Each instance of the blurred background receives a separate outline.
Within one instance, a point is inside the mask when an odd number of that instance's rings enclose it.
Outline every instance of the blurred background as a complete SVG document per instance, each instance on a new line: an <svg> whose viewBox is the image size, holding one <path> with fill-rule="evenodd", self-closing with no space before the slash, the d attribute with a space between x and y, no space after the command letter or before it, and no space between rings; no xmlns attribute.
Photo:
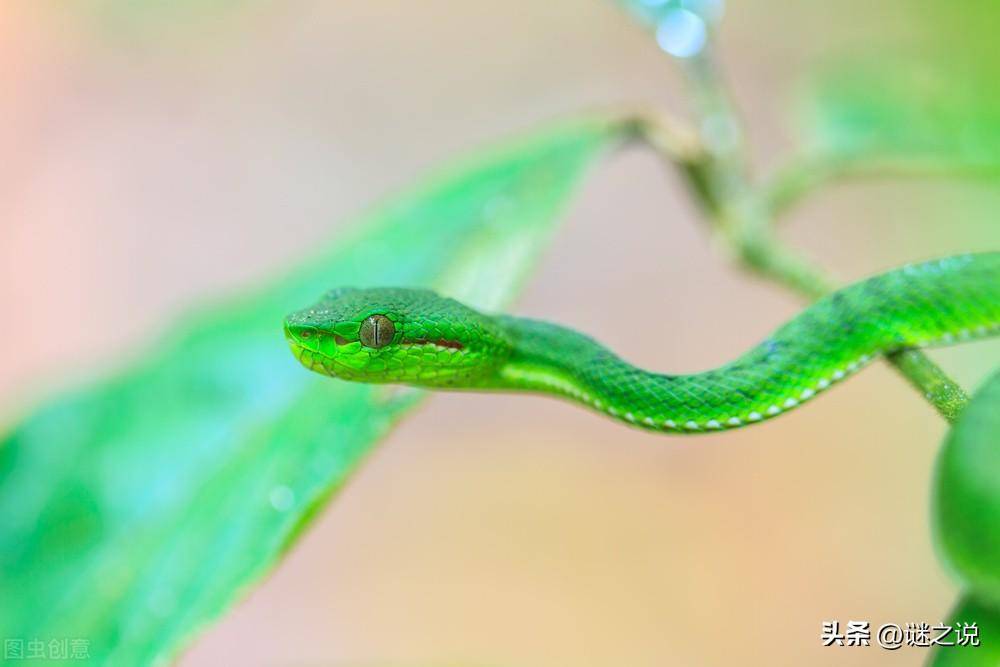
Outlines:
<svg viewBox="0 0 1000 667"><path fill-rule="evenodd" d="M957 592L934 557L928 525L929 473L946 425L893 372L878 364L812 404L761 427L693 439L656 438L552 400L520 396L437 395L384 442L272 574L184 653L180 665L595 665L916 665L925 658L924 649L822 648L822 621L931 622L944 621ZM0 354L0 405L10 418L49 392L131 356L193 303L256 283L290 265L378 199L401 188L440 161L580 109L643 102L684 115L686 95L679 72L645 29L612 2L325 2L94 0L63 3L16 0L0 8L0 307L6 323ZM637 147L613 156L591 174L515 312L555 320L588 332L640 365L675 372L695 371L732 359L800 308L794 297L731 269L713 249L683 184L646 149ZM930 21L909 2L730 0L721 29L721 61L745 119L757 169L773 169L792 151L799 90L812 71L848 56L925 56L955 48L958 24ZM795 209L784 235L844 281L927 256L1000 248L1000 188L985 181L882 180L833 186ZM985 341L931 354L971 389L1000 361L1000 344Z"/></svg>

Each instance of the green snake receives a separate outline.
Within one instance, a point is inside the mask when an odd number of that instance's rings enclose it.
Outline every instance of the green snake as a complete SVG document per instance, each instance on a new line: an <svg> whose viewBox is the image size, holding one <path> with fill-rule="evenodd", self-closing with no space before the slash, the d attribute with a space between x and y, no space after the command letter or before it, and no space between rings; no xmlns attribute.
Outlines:
<svg viewBox="0 0 1000 667"><path fill-rule="evenodd" d="M1000 332L1000 252L962 255L907 266L860 281L815 302L735 361L706 372L678 375L657 374L629 364L586 335L552 323L504 315L488 315L430 291L404 288L335 289L314 306L287 316L284 330L295 357L310 370L345 380L373 383L397 383L439 389L490 390L545 393L560 396L635 426L661 432L700 433L744 426L768 419L796 407L869 363L874 357L906 348L950 344Z"/></svg>

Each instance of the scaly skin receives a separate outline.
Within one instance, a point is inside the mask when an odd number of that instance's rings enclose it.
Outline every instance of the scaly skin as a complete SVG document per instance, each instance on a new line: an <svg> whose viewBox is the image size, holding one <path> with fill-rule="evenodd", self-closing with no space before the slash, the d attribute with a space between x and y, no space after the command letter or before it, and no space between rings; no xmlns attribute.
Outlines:
<svg viewBox="0 0 1000 667"><path fill-rule="evenodd" d="M587 336L555 324L507 316L489 316L423 289L336 289L311 308L290 315L285 322L286 335L296 357L308 368L341 379L375 383L399 383L441 389L532 391L558 395L637 426L656 431L698 433L747 425L778 415L806 401L880 355L909 347L948 344L997 333L1000 328L1000 252L959 256L908 266L853 284L813 304L743 356L717 369L686 375L660 375L630 365Z"/></svg>

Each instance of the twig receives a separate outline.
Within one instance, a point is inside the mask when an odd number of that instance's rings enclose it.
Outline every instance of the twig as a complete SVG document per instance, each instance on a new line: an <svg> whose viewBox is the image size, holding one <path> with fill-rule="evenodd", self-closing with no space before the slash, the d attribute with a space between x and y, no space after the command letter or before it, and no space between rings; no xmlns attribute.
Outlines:
<svg viewBox="0 0 1000 667"><path fill-rule="evenodd" d="M792 158L788 164L776 170L758 190L762 204L775 222L807 196L822 187L832 183L861 179L884 178L905 178L909 179L944 178L980 179L995 182L1000 175L1000 165L985 163L960 164L930 157L906 157L870 152L841 155L819 151L815 151Z"/></svg>
<svg viewBox="0 0 1000 667"><path fill-rule="evenodd" d="M702 145L697 133L681 121L665 113L651 109L641 108L623 112L622 122L630 128L632 136L651 147L666 163L677 170L688 186L696 195L695 199L702 206L714 206L715 200L708 191L711 176L708 172L712 161ZM713 216L718 213L713 209L705 210L708 215Z"/></svg>
<svg viewBox="0 0 1000 667"><path fill-rule="evenodd" d="M820 298L833 290L833 283L827 275L786 248L769 233L736 237L728 243L740 253L739 258L744 266L757 274L784 285L812 300ZM894 368L950 423L954 423L968 401L968 396L964 390L921 351L914 349L906 349L886 355L885 359ZM736 228L746 230L755 227L744 223Z"/></svg>
<svg viewBox="0 0 1000 667"><path fill-rule="evenodd" d="M700 133L687 130L675 121L664 122L662 116L646 113L634 114L637 132L664 159L680 169L694 195L701 204L713 233L745 269L790 289L810 300L815 300L833 291L835 282L814 264L781 243L773 233L775 217L806 194L836 177L864 173L858 164L837 161L805 163L786 171L763 187L754 187L746 168L746 152L742 138L741 126L710 52L706 51L684 63L697 100ZM953 422L969 400L964 390L919 350L906 349L889 355L885 359L949 422ZM880 168L898 167L885 162ZM872 163L866 170L878 171Z"/></svg>

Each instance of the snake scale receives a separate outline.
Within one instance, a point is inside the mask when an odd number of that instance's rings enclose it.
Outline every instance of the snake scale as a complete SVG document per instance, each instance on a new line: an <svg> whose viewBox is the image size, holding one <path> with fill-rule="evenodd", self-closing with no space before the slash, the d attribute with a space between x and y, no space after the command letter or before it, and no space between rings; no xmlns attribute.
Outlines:
<svg viewBox="0 0 1000 667"><path fill-rule="evenodd" d="M557 395L633 425L660 432L701 433L753 424L795 408L867 364L877 356L910 347L945 345L1000 332L1000 252L956 256L906 266L854 283L812 304L755 347L728 364L704 372L676 375L655 373L631 365L588 336L552 323L504 315L487 315L430 291L404 288L335 289L315 305L287 316L284 331L295 357L309 369L344 380L377 383L397 383L440 389L523 391Z"/></svg>

